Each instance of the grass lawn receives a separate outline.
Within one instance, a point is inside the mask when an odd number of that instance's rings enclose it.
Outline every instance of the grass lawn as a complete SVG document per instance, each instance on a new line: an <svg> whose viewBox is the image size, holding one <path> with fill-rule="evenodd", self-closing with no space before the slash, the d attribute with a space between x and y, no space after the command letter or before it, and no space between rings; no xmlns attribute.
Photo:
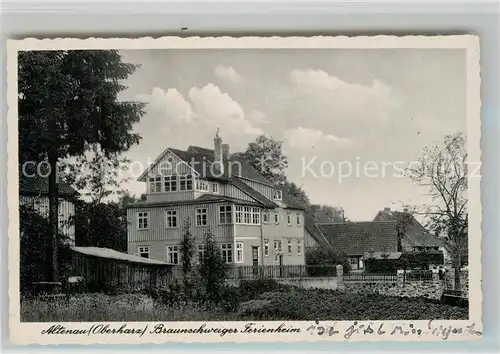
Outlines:
<svg viewBox="0 0 500 354"><path fill-rule="evenodd" d="M50 302L33 299L22 299L21 304L21 322L59 322L132 321L225 321L248 320L393 320L468 319L468 309L428 302L424 300L374 295L366 295L350 294L327 290L309 290L293 288L282 288L255 295L250 299L235 295L240 303L228 310L228 306L203 306L193 302L168 305L142 294L126 294L113 296L101 294L88 294L76 295L67 301L61 300Z"/></svg>

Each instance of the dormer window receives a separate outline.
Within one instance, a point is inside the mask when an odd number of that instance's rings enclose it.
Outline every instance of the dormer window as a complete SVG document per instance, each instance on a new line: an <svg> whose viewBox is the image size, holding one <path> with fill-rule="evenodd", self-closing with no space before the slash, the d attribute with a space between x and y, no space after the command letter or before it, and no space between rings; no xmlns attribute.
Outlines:
<svg viewBox="0 0 500 354"><path fill-rule="evenodd" d="M217 194L219 193L219 187L218 183L214 182L212 184L212 193Z"/></svg>
<svg viewBox="0 0 500 354"><path fill-rule="evenodd" d="M282 199L282 191L277 189L277 190L274 191L273 196L273 200L276 200L281 201Z"/></svg>
<svg viewBox="0 0 500 354"><path fill-rule="evenodd" d="M202 180L197 179L196 182L196 189L197 191L208 192L209 190L209 182Z"/></svg>

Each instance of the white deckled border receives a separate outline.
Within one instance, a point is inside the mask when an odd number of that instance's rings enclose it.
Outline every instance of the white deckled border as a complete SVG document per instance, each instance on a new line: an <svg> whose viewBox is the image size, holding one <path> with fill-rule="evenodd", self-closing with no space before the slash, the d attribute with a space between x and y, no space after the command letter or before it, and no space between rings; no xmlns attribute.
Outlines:
<svg viewBox="0 0 500 354"><path fill-rule="evenodd" d="M7 197L9 209L9 261L9 325L11 341L16 344L127 344L182 342L196 343L221 342L283 342L344 341L343 332L354 324L353 320L336 322L335 327L342 334L331 337L312 335L305 330L314 322L305 321L285 322L287 327L299 327L304 331L300 334L268 334L250 335L241 333L230 335L147 335L142 336L104 335L89 336L73 335L41 335L41 330L48 328L50 324L20 323L19 282L19 251L18 176L17 77L17 52L25 50L115 49L139 50L152 49L313 49L321 48L340 49L422 48L427 49L465 49L467 58L467 134L469 161L477 164L481 159L480 90L479 37L471 35L429 36L391 36L381 35L350 37L346 36L328 37L323 36L303 37L165 37L158 38L146 37L133 39L117 38L95 38L79 39L69 38L8 40L7 45L8 159ZM441 336L433 334L429 327L435 328L452 326L462 328L474 322L477 331L482 331L481 250L481 217L480 176L469 179L469 275L470 319L465 321L414 321L373 321L372 327L376 328L382 323L391 328L397 325L408 327L410 323L416 328L427 329L422 336L397 334L393 335L354 335L348 341L442 341ZM208 322L207 326L242 329L245 322ZM165 322L170 328L198 328L202 322ZM476 335L451 335L449 340L472 340L482 338ZM62 323L68 328L89 328L93 323ZM278 326L281 322L256 322L269 328ZM126 323L130 328L148 324L151 330L155 323ZM109 323L118 328L123 323ZM321 324L333 324L323 320Z"/></svg>

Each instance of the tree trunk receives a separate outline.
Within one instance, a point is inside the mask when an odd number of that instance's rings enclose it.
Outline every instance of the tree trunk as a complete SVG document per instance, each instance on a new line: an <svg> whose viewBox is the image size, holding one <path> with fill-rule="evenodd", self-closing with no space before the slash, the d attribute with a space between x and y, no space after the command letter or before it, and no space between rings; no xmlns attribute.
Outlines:
<svg viewBox="0 0 500 354"><path fill-rule="evenodd" d="M58 243L58 197L57 174L57 148L52 143L48 153L48 157L50 168L50 173L48 177L49 211L49 230L52 241L52 281L59 281ZM50 133L55 135L55 128L52 128L54 124L50 124ZM53 121L54 117L49 120Z"/></svg>
<svg viewBox="0 0 500 354"><path fill-rule="evenodd" d="M455 267L454 276L454 286L455 290L461 290L461 255L459 250L456 251L455 260L454 264L455 262L454 269Z"/></svg>

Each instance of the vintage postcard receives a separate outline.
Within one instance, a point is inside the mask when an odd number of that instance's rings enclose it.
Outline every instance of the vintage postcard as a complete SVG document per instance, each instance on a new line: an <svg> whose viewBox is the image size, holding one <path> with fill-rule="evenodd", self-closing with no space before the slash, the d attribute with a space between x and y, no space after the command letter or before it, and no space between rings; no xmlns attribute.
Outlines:
<svg viewBox="0 0 500 354"><path fill-rule="evenodd" d="M189 342L408 341L478 340L482 338L480 152L480 86L479 39L473 35L450 36L141 38L137 39L29 39L8 41L8 167L10 339L16 344L123 344Z"/></svg>

